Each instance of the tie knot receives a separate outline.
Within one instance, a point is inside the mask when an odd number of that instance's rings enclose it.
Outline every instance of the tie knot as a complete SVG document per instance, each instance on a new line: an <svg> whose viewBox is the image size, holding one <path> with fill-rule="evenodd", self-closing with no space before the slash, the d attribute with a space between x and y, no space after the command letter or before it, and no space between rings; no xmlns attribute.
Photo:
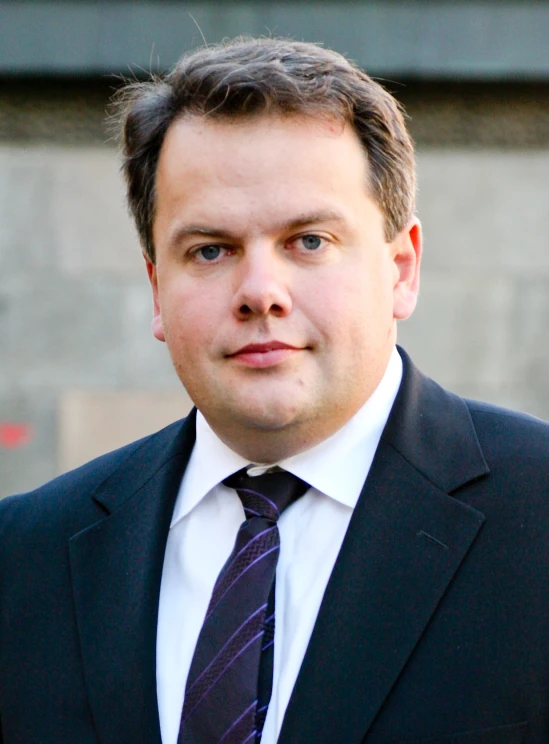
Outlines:
<svg viewBox="0 0 549 744"><path fill-rule="evenodd" d="M225 485L236 490L243 504L247 520L253 516L260 517L276 522L284 509L308 490L309 485L298 477L284 470L273 470L257 476L249 476L246 468L242 469L222 481Z"/></svg>

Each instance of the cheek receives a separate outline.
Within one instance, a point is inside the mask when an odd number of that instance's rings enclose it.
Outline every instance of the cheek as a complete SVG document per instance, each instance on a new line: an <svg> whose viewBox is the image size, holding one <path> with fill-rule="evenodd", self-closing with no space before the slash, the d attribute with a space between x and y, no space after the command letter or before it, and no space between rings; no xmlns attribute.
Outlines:
<svg viewBox="0 0 549 744"><path fill-rule="evenodd" d="M214 294L211 298L201 288L177 286L169 289L162 298L161 309L163 322L168 344L177 348L180 353L185 353L186 348L191 353L209 345L219 332L223 320L226 316L216 299Z"/></svg>
<svg viewBox="0 0 549 744"><path fill-rule="evenodd" d="M319 328L333 328L353 326L362 319L367 320L373 306L378 305L379 289L374 283L369 282L361 276L361 268L359 267L354 271L333 273L327 277L325 281L309 286L303 294L304 300L302 305L309 316Z"/></svg>
<svg viewBox="0 0 549 744"><path fill-rule="evenodd" d="M322 292L318 292L309 306L314 325L327 343L336 347L339 352L347 358L361 358L366 354L373 353L379 345L383 345L392 332L393 322L392 293L388 283L378 276L378 281L371 281L367 275L358 276L361 281L357 280L357 275L350 277L346 275L334 278L333 282Z"/></svg>

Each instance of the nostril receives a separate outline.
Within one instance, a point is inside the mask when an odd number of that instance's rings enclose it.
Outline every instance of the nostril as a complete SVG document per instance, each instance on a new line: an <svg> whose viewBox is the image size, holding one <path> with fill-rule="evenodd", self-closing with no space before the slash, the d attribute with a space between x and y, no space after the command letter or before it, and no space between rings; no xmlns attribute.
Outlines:
<svg viewBox="0 0 549 744"><path fill-rule="evenodd" d="M264 301L259 297L256 302L255 298L251 303L243 303L238 306L238 315L242 317L259 316L264 316L273 315L278 317L287 314L288 310L284 304L277 303L273 303L267 300Z"/></svg>

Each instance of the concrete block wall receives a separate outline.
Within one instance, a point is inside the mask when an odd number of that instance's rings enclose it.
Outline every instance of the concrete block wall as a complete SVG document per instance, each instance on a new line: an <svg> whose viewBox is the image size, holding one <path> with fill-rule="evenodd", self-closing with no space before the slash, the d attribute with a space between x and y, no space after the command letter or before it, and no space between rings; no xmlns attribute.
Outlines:
<svg viewBox="0 0 549 744"><path fill-rule="evenodd" d="M150 333L151 299L138 244L124 204L115 150L110 147L5 144L0 149L0 496L32 487L108 449L141 436L185 414L191 404L171 367L168 351ZM456 392L512 406L549 419L549 150L477 150L465 147L420 149L418 155L420 196L419 211L425 231L425 254L421 298L415 316L400 326L399 339L422 369Z"/></svg>
<svg viewBox="0 0 549 744"><path fill-rule="evenodd" d="M419 213L423 220L425 239L423 282L419 306L411 321L402 324L400 337L425 371L459 393L527 411L540 417L549 418L549 177L549 150L505 151L445 150L420 151L418 158L419 186Z"/></svg>
<svg viewBox="0 0 549 744"><path fill-rule="evenodd" d="M115 151L111 148L15 147L3 146L0 155L0 495L31 488L61 472L126 441L135 439L185 414L191 405L172 368L166 347L153 340L150 330L151 300L139 247L125 207ZM25 427L24 443L14 441L14 425ZM128 396L133 401L134 415L128 416Z"/></svg>

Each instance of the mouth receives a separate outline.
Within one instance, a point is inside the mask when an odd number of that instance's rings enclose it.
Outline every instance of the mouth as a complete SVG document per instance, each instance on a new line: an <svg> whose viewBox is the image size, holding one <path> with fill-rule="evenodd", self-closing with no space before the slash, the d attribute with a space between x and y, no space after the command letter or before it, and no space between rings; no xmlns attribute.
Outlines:
<svg viewBox="0 0 549 744"><path fill-rule="evenodd" d="M249 344L228 355L228 357L247 367L258 368L265 368L277 365L287 360L299 352L305 350L301 347L296 347L286 343L277 341L269 341L271 342L261 343Z"/></svg>

